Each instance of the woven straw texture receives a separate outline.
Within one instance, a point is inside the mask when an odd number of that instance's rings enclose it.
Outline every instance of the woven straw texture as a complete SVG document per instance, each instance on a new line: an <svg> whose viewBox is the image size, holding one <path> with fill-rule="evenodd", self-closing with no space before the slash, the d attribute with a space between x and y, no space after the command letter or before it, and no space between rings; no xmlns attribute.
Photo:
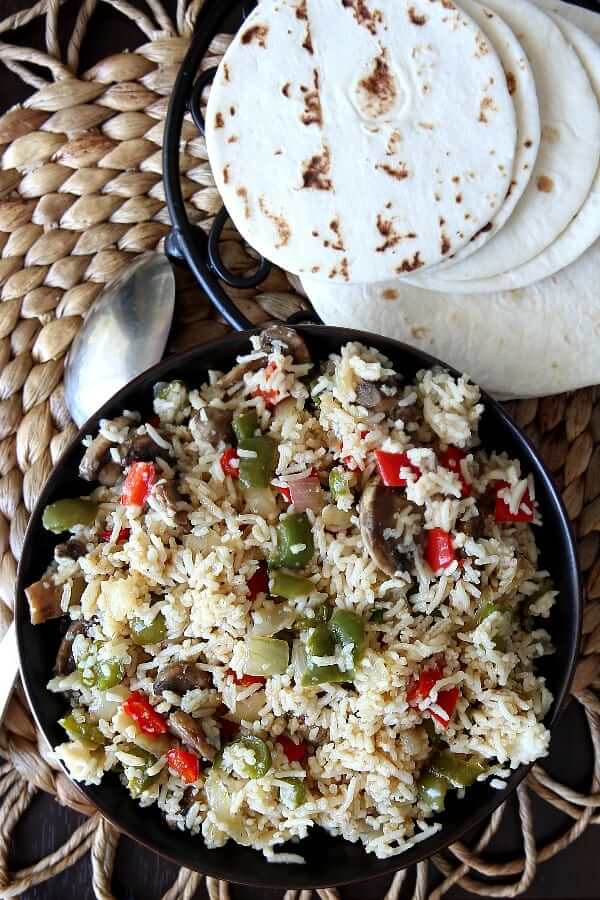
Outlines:
<svg viewBox="0 0 600 900"><path fill-rule="evenodd" d="M138 253L159 248L169 227L162 180L161 147L168 98L203 0L179 0L173 21L158 0L146 0L143 13L124 0L103 0L124 16L134 20L147 40L133 52L108 57L86 72L78 72L79 47L99 0L83 0L63 59L57 37L60 0L41 0L28 11L0 22L0 61L34 89L27 102L0 118L0 637L11 622L16 572L28 516L50 471L76 432L64 403L62 381L65 355L86 313L105 284ZM481 855L500 825L504 809L497 810L474 849L459 843L431 862L445 878L438 889L428 890L428 863L418 865L414 898L437 900L455 883L480 896L515 897L533 882L538 864L560 852L592 824L600 824L600 388L590 388L571 394L511 404L511 412L540 450L559 487L575 528L586 589L584 640L572 694L587 719L596 758L587 795L556 782L537 764L516 794L523 837L523 855L505 864L491 864ZM53 764L18 689L0 733L0 897L12 897L50 878L91 852L95 897L112 900L111 874L119 836ZM39 789L89 817L59 850L20 872L8 871L11 835L19 819ZM221 204L208 166L205 145L191 121L185 121L181 151L182 189L191 220L208 229ZM202 299L190 276L178 273L177 308L168 353L218 339L229 330ZM308 306L281 271L274 270L257 291L231 291L233 297L253 323L290 315ZM570 823L562 835L547 846L536 845L530 800L532 791L568 816ZM25 49L10 44L10 32L40 16L44 17L47 52ZM254 265L232 228L224 232L221 255L230 269L242 274ZM192 897L201 885L202 877L183 869L163 900ZM217 65L230 39L223 34L215 39L203 66ZM210 900L227 900L228 885L206 878ZM397 900L405 876L400 872L392 882L385 900ZM308 900L312 892L289 892L284 900ZM323 900L337 900L337 891L320 891Z"/></svg>

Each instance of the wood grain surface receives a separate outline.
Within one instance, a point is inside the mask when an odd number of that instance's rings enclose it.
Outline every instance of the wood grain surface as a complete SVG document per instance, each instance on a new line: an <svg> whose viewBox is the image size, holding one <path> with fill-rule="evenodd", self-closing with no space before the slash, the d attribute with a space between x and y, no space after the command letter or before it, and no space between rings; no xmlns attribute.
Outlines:
<svg viewBox="0 0 600 900"><path fill-rule="evenodd" d="M522 896L539 900L580 900L600 897L600 835L598 827L591 827L576 843L542 866L533 886ZM60 806L47 795L39 794L18 825L12 849L11 869L29 865L61 844L79 823L76 813ZM120 900L155 900L171 885L176 876L176 868L125 838L119 845L113 883L114 894ZM553 739L548 769L552 775L577 789L588 791L591 768L591 756L587 733L580 711L572 703L566 711ZM141 36L134 26L101 4L85 39L82 52L83 69L109 54L140 44ZM50 900L54 898L85 900L94 896L91 884L91 866L87 855L79 863L56 878L21 895L27 900ZM519 830L515 809L510 807L489 853L490 859L501 861L519 850ZM565 823L565 817L533 796L533 803L538 843L552 839ZM0 74L0 113L27 96L30 90L2 68ZM343 894L349 900L375 900L383 895L387 882L379 880L344 889ZM10 37L12 43L42 47L43 23L39 20ZM238 900L280 900L282 892L233 887L232 896ZM60 13L65 35L69 33L79 4L76 0L68 0ZM30 5L28 0L0 0L0 8L3 16ZM452 900L473 896L459 889L453 889L446 896ZM409 896L414 882L409 878L401 896ZM176 0L165 0L165 6L174 13Z"/></svg>

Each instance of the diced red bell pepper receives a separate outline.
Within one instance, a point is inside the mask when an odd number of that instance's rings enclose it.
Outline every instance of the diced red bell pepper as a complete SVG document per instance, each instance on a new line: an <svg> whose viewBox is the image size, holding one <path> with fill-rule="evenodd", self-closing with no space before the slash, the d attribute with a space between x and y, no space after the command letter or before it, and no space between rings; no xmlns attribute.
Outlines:
<svg viewBox="0 0 600 900"><path fill-rule="evenodd" d="M153 736L167 733L168 729L166 720L163 716L156 712L147 699L141 693L136 691L131 693L122 706L122 711L135 722L140 730L146 734Z"/></svg>
<svg viewBox="0 0 600 900"><path fill-rule="evenodd" d="M385 486L392 487L402 487L406 486L407 482L406 478L401 475L401 469L410 469L417 477L420 476L420 470L412 464L406 453L393 453L376 449L375 455L380 475Z"/></svg>
<svg viewBox="0 0 600 900"><path fill-rule="evenodd" d="M451 446L445 451L440 453L439 460L442 466L457 474L461 483L462 492L462 497L467 497L471 495L472 491L472 486L464 477L461 467L461 461L465 458L466 454L460 449L456 447Z"/></svg>
<svg viewBox="0 0 600 900"><path fill-rule="evenodd" d="M456 556L452 540L452 535L440 528L435 528L427 531L427 542L425 552L425 556L429 565L434 572L446 568L455 560Z"/></svg>
<svg viewBox="0 0 600 900"><path fill-rule="evenodd" d="M262 562L257 570L247 581L248 595L248 599L251 601L255 600L259 593L268 593L269 585L269 580L268 571L266 563Z"/></svg>
<svg viewBox="0 0 600 900"><path fill-rule="evenodd" d="M443 669L441 664L438 663L425 669L421 672L417 680L412 683L407 692L407 701L411 707L417 706L420 702L426 699L435 685L443 676Z"/></svg>
<svg viewBox="0 0 600 900"><path fill-rule="evenodd" d="M119 532L116 542L118 544L123 544L129 539L131 531L127 528L122 528ZM106 529L101 534L101 539L106 542L110 540L112 534L112 530Z"/></svg>
<svg viewBox="0 0 600 900"><path fill-rule="evenodd" d="M245 687L256 684L266 684L266 679L262 676L255 676L247 674L240 676L232 669L228 669L227 673L232 676L234 683L238 686Z"/></svg>
<svg viewBox="0 0 600 900"><path fill-rule="evenodd" d="M284 753L290 763L297 762L301 762L307 757L307 747L303 742L295 743L293 739L285 735L281 735L276 739L277 743L281 746Z"/></svg>
<svg viewBox="0 0 600 900"><path fill-rule="evenodd" d="M265 402L267 409L273 409L279 401L279 392L274 389L265 389L257 388L252 391L252 397L262 397Z"/></svg>
<svg viewBox="0 0 600 900"><path fill-rule="evenodd" d="M460 695L460 691L458 687L447 689L438 693L436 704L447 713L449 719L445 719L433 710L429 710L431 716L444 727L447 728L456 708Z"/></svg>
<svg viewBox="0 0 600 900"><path fill-rule="evenodd" d="M221 740L221 744L224 745L234 738L238 733L240 729L240 725L236 722L225 718L218 719L218 724Z"/></svg>
<svg viewBox="0 0 600 900"><path fill-rule="evenodd" d="M527 522L533 521L534 511L533 501L527 489L516 513L511 512L509 505L505 500L498 496L498 492L510 486L505 482L497 482L495 486L496 490L495 511L495 518L498 523Z"/></svg>
<svg viewBox="0 0 600 900"><path fill-rule="evenodd" d="M186 784L192 784L198 780L200 773L200 765L199 758L193 753L174 747L169 750L166 755L168 766L179 774Z"/></svg>
<svg viewBox="0 0 600 900"><path fill-rule="evenodd" d="M130 466L126 477L123 486L120 500L122 505L143 506L157 478L157 472L154 464L147 462L134 462Z"/></svg>
<svg viewBox="0 0 600 900"><path fill-rule="evenodd" d="M239 463L237 466L232 464L233 460L238 460L237 451L233 448L228 448L220 455L220 463L223 473L227 476L234 478L239 478Z"/></svg>

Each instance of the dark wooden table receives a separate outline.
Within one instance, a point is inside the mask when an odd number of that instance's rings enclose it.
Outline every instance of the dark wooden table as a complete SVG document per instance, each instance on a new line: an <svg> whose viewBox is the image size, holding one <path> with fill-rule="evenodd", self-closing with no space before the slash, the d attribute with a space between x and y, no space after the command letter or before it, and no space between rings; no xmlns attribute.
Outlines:
<svg viewBox="0 0 600 900"><path fill-rule="evenodd" d="M600 897L600 836L598 828L590 828L579 840L540 868L534 883L523 896L532 900L581 900ZM10 864L12 871L32 864L62 844L82 820L76 813L59 806L49 795L39 794L20 821L14 836ZM124 837L119 846L113 880L114 893L118 900L155 900L174 882L177 868ZM577 705L573 702L567 709L553 738L550 757L546 764L551 774L576 789L587 791L591 777L592 756L587 729ZM82 49L82 62L85 69L110 53L137 46L143 38L132 23L102 4L95 15ZM93 898L90 861L88 854L74 866L52 880L21 895L27 900L52 900L59 898L86 900ZM502 862L521 852L519 823L515 805L507 812L501 829L487 854L491 861ZM534 797L533 804L538 846L558 836L568 823L568 819ZM0 113L28 96L30 89L0 67ZM383 879L344 889L344 897L350 900L380 900L388 884ZM26 46L43 47L43 22L39 20L4 39ZM252 900L281 900L281 891L233 888L234 897ZM79 4L78 0L68 0L61 12L61 33L69 36ZM30 0L0 0L0 18L31 5ZM446 896L451 900L475 896L455 887ZM412 877L407 879L403 896L410 896L414 881ZM164 5L173 13L175 0L164 0Z"/></svg>

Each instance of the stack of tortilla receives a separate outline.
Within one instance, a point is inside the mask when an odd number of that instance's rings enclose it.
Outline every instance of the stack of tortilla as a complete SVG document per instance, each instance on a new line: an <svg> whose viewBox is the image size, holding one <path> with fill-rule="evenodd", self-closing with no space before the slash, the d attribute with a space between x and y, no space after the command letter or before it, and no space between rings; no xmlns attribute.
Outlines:
<svg viewBox="0 0 600 900"><path fill-rule="evenodd" d="M380 332L422 348L467 372L489 390L501 396L537 396L600 382L600 355L594 351L600 328L600 15L556 0L263 0L236 36L217 73L207 108L207 147L216 182L239 232L262 254L300 278L306 293L325 322Z"/></svg>

